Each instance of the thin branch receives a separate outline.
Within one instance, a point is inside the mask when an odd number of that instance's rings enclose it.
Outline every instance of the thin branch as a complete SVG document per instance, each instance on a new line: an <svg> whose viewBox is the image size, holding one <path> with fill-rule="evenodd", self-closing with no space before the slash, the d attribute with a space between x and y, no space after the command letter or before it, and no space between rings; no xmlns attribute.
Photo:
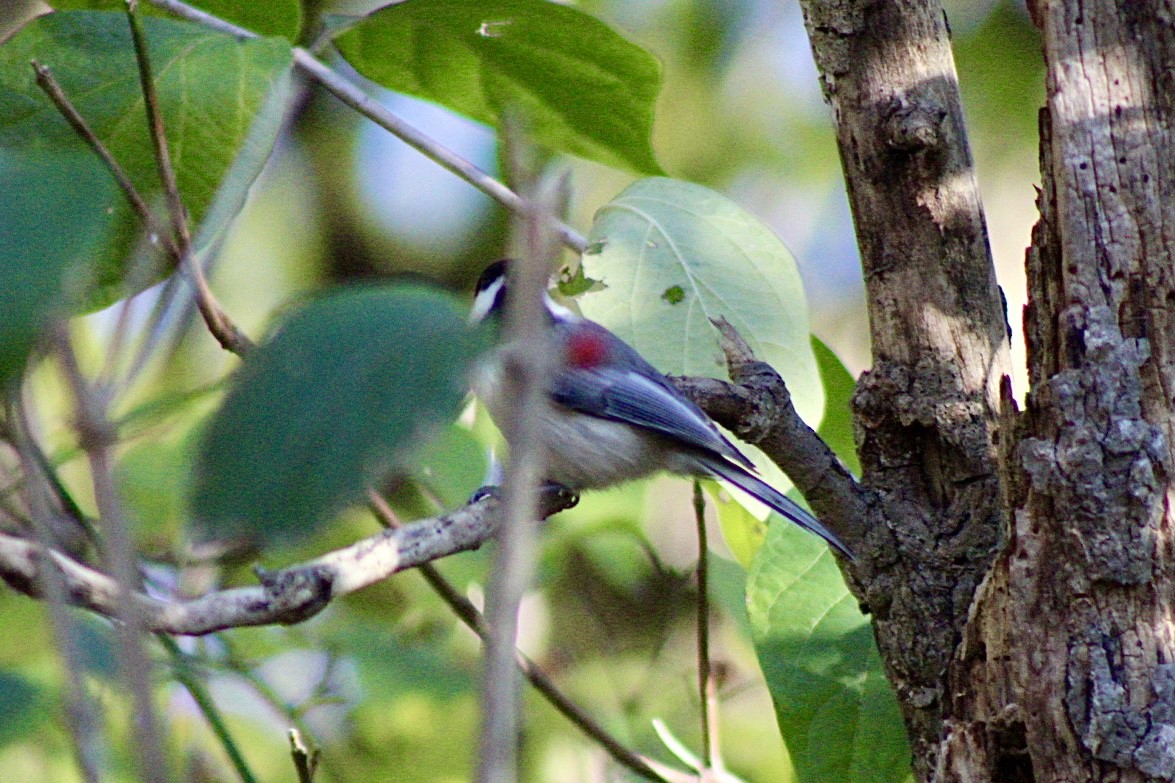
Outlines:
<svg viewBox="0 0 1175 783"><path fill-rule="evenodd" d="M242 783L257 783L257 777L253 774L236 742L231 735L221 714L210 694L194 671L190 660L171 636L160 632L156 637L167 652L171 660L174 678L189 692L228 756Z"/></svg>
<svg viewBox="0 0 1175 783"><path fill-rule="evenodd" d="M717 753L716 701L713 697L714 691L710 658L708 583L708 545L705 521L705 501L700 482L696 478L693 482L693 503L698 544L697 583L697 655L699 700L703 747L702 762L705 769L713 768L712 759Z"/></svg>
<svg viewBox="0 0 1175 783"><path fill-rule="evenodd" d="M515 182L525 183L530 197L523 205L519 225L524 253L508 270L512 295L507 298L504 325L506 341L499 349L506 398L514 401L500 425L511 446L503 488L504 520L486 596L486 618L490 632L485 639L482 700L482 719L476 780L480 783L508 783L517 779L520 703L516 660L516 643L519 604L533 577L537 555L538 496L546 457L545 409L550 405L545 385L554 356L542 299L558 249L549 228L548 215L558 214L562 183L536 181L524 157L527 151L519 133L508 127L506 149Z"/></svg>
<svg viewBox="0 0 1175 783"><path fill-rule="evenodd" d="M299 783L312 783L317 769L320 751L316 748L312 750L308 749L298 729L290 729L288 733L292 757Z"/></svg>
<svg viewBox="0 0 1175 783"><path fill-rule="evenodd" d="M137 0L127 0L127 14L135 50L149 128L159 176L165 195L175 243L179 250L179 260L195 287L197 304L209 330L225 349L242 356L253 347L251 340L237 327L220 306L209 286L201 268L194 256L187 212L179 192L174 167L171 160L162 114L159 108L146 38L137 14Z"/></svg>
<svg viewBox="0 0 1175 783"><path fill-rule="evenodd" d="M667 781L673 778L657 773L651 761L627 748L561 691L539 666L516 648L515 657L518 668L531 685L561 714L606 751L615 761L641 777L656 781ZM434 563L425 563L419 567L420 573L438 595L465 625L484 641L489 633L485 619L481 612L444 577ZM369 495L373 511L384 525L393 528L401 525L383 497L373 491Z"/></svg>
<svg viewBox="0 0 1175 783"><path fill-rule="evenodd" d="M464 180L515 213L522 213L525 209L523 199L511 189L466 159L392 113L345 77L318 59L304 47L294 47L293 56L296 66L342 102L388 131L447 170ZM150 4L178 16L241 39L257 38L257 34L202 11L178 0L147 0ZM560 241L575 252L582 253L586 248L586 239L567 224L551 218L552 225Z"/></svg>
<svg viewBox="0 0 1175 783"><path fill-rule="evenodd" d="M127 0L126 12L133 42L144 100L144 105L153 146L157 172L164 191L173 234L179 246L185 251L190 250L190 235L187 212L179 191L154 82L153 71L146 40L137 12L137 0Z"/></svg>
<svg viewBox="0 0 1175 783"><path fill-rule="evenodd" d="M480 547L495 533L499 500L488 495L450 513L380 533L300 565L261 575L262 585L221 590L185 601L164 601L133 590L121 604L119 586L108 574L87 566L55 550L46 550L37 543L8 533L0 533L0 576L17 590L34 597L44 597L38 581L47 556L63 574L69 602L109 617L120 617L129 607L145 630L181 635L202 635L229 628L302 622L322 610L330 601L399 572L442 557ZM546 497L545 514L571 506L571 496Z"/></svg>
<svg viewBox="0 0 1175 783"><path fill-rule="evenodd" d="M91 148L108 169L132 208L144 225L148 242L160 245L176 265L181 264L182 254L171 234L152 211L126 172L90 127L70 101L48 67L34 59L31 64L36 74L36 81L83 141ZM152 314L150 332L126 373L125 383L138 374L159 338L160 328L170 304L174 298L178 280L176 275L168 280ZM123 322L134 297L124 303L118 326L119 331L126 327ZM111 361L101 386L105 389L111 386L109 379L113 373L113 365Z"/></svg>
<svg viewBox="0 0 1175 783"><path fill-rule="evenodd" d="M136 609L128 600L141 580L138 565L126 518L115 486L110 449L114 439L114 432L102 404L85 380L64 325L59 323L50 333L67 383L74 397L75 423L79 442L88 458L94 495L106 538L105 556L114 578L111 585L114 603L112 616L119 620L118 629L120 672L130 693L134 709L137 742L136 747L141 773L146 781L161 783L170 779L151 688L152 662L144 647L143 629Z"/></svg>
<svg viewBox="0 0 1175 783"><path fill-rule="evenodd" d="M762 449L790 477L824 524L856 552L869 551L861 545L868 528L869 508L873 503L872 493L857 482L819 435L803 421L795 410L785 383L771 366L756 359L750 347L724 318L714 322L719 329L732 383L707 378L679 377L673 379L674 384L719 423L731 430L740 438Z"/></svg>
<svg viewBox="0 0 1175 783"><path fill-rule="evenodd" d="M67 612L65 579L56 568L45 568L39 575L38 583L48 600L48 612L56 646L60 656L66 683L63 699L65 706L65 722L72 740L71 745L84 783L98 783L103 777L103 751L100 741L99 713L87 691L83 679L84 666L75 627ZM13 439L25 478L23 488L34 532L43 547L49 547L54 538L52 527L53 513L41 483L35 479L40 469L35 454L39 454L32 437L23 405L13 404L9 408Z"/></svg>
<svg viewBox="0 0 1175 783"><path fill-rule="evenodd" d="M101 160L114 178L133 209L143 222L151 240L162 244L165 250L176 260L180 258L179 250L140 194L126 172L90 127L68 98L48 67L34 59L30 61L36 75L36 82L79 136Z"/></svg>
<svg viewBox="0 0 1175 783"><path fill-rule="evenodd" d="M242 356L253 344L235 325L219 305L211 291L202 270L192 254L186 214L181 202L178 210L171 208L174 236L159 221L122 167L70 101L48 67L34 59L30 62L36 74L35 80L82 140L90 147L108 169L134 211L143 223L150 243L160 245L171 258L188 272L196 291L196 303L210 330L224 348ZM167 161L167 166L159 166L170 206L178 196L175 186L175 179L165 141L156 143L157 149L162 149ZM152 138L163 131L161 121L151 120ZM147 103L149 115L153 108L157 112L156 100L153 96ZM154 87L151 81L150 95L154 96ZM175 229L177 215L179 228Z"/></svg>

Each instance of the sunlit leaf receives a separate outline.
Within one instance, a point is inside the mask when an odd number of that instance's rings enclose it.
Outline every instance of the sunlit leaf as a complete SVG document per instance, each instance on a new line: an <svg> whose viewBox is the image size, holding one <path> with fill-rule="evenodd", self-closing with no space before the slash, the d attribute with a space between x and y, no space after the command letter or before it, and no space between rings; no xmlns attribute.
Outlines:
<svg viewBox="0 0 1175 783"><path fill-rule="evenodd" d="M364 488L385 474L412 470L405 458L418 453L422 438L455 416L466 389L466 369L480 347L479 335L467 326L461 307L448 296L421 287L347 289L316 300L288 316L271 340L254 351L236 377L224 403L209 423L198 455L193 502L196 518L215 535L296 535L308 533L363 496Z"/></svg>
<svg viewBox="0 0 1175 783"><path fill-rule="evenodd" d="M148 40L160 103L181 194L195 225L202 222L217 199L216 226L204 226L199 236L206 243L238 209L276 140L292 58L289 42L272 38L241 41L194 24L147 16L142 20ZM149 204L159 207L161 190L147 127L136 62L125 12L71 11L45 15L28 24L0 48L0 147L58 151L87 149L35 83L29 61L34 58L49 67L71 101L121 165ZM158 264L148 264L132 249L141 245L142 224L122 199L117 200L113 237L95 256L95 284L89 296L89 305L98 307L159 280L167 270Z"/></svg>
<svg viewBox="0 0 1175 783"><path fill-rule="evenodd" d="M780 729L801 783L848 781L856 783L897 783L910 777L910 753L898 704L884 675L869 623L845 585L832 555L818 540L791 525L772 525L748 575L747 604L756 651L772 697Z"/></svg>
<svg viewBox="0 0 1175 783"><path fill-rule="evenodd" d="M725 543L739 564L745 569L749 568L766 535L767 525L722 488L712 484L710 494L715 503L719 522Z"/></svg>
<svg viewBox="0 0 1175 783"><path fill-rule="evenodd" d="M0 209L0 288L4 293L4 303L0 310L0 384L20 371L33 344L48 318L56 311L66 309L88 282L92 256L107 238L111 225L110 208L116 198L114 181L96 158L83 152L35 152L0 148Z"/></svg>
<svg viewBox="0 0 1175 783"><path fill-rule="evenodd" d="M432 100L476 120L497 126L506 112L521 112L528 132L539 144L644 173L660 173L650 145L654 104L660 84L660 67L653 57L594 18L573 8L543 0L409 0L389 5L342 34L336 41L342 54L361 74L390 89Z"/></svg>
<svg viewBox="0 0 1175 783"><path fill-rule="evenodd" d="M588 236L589 248L582 258L586 276L602 282L578 298L584 314L611 328L664 373L726 377L725 363L711 318L725 317L750 344L758 358L774 366L786 381L798 411L808 422L819 422L824 406L823 388L809 337L808 308L793 256L773 233L753 216L717 192L695 184L663 178L649 178L633 184L598 211ZM777 466L756 449L744 448L766 480L783 491L791 484Z"/></svg>

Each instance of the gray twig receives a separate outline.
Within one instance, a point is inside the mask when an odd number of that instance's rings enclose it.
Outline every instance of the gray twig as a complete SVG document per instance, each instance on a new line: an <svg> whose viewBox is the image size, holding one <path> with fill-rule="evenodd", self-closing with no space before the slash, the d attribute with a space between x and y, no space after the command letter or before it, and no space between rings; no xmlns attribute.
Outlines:
<svg viewBox="0 0 1175 783"><path fill-rule="evenodd" d="M556 214L559 191L549 186L544 194L521 157L527 152L517 132L507 131L507 149L516 182L525 183L536 195L521 206L519 226L524 253L509 269L511 296L507 298L504 327L506 340L502 347L505 381L511 384L505 396L515 402L501 428L509 435L511 451L503 488L505 514L496 557L487 592L486 617L489 629L483 673L482 714L477 783L508 783L517 779L519 687L515 657L519 602L532 579L537 548L538 495L544 463L544 409L549 404L544 380L553 357L542 299L557 250L547 217Z"/></svg>
<svg viewBox="0 0 1175 783"><path fill-rule="evenodd" d="M297 774L299 783L312 783L317 769L320 753L317 748L312 750L307 747L299 731L292 728L288 732L292 758Z"/></svg>
<svg viewBox="0 0 1175 783"><path fill-rule="evenodd" d="M64 325L59 323L51 331L52 342L59 358L67 384L74 398L75 422L79 442L88 459L95 499L105 535L105 558L113 576L109 587L112 601L111 616L119 620L117 636L120 650L120 672L132 697L134 706L139 762L144 779L153 783L169 780L169 774L152 693L152 663L144 646L143 627L135 605L129 601L140 581L137 559L114 480L111 454L114 432L102 403L89 386L82 372Z"/></svg>
<svg viewBox="0 0 1175 783"><path fill-rule="evenodd" d="M50 559L63 575L68 602L109 617L117 617L130 608L143 629L181 635L203 635L228 628L301 622L317 613L332 600L379 581L387 576L457 552L476 549L495 533L499 500L489 495L452 512L382 532L298 566L262 574L262 585L221 590L186 601L165 601L131 590L121 605L119 585L109 574L85 565L55 550L44 551L38 544L12 534L0 533L0 576L14 588L34 597L44 597L39 578ZM565 500L544 511L552 512L570 504Z"/></svg>

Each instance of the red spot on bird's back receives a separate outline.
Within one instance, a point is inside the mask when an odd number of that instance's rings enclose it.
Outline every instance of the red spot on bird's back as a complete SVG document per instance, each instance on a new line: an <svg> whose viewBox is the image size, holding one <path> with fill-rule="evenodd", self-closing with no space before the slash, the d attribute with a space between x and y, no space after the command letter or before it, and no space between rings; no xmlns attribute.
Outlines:
<svg viewBox="0 0 1175 783"><path fill-rule="evenodd" d="M568 360L571 365L583 369L592 369L603 363L607 357L608 348L603 335L587 330L579 330L570 335L567 342L567 350Z"/></svg>

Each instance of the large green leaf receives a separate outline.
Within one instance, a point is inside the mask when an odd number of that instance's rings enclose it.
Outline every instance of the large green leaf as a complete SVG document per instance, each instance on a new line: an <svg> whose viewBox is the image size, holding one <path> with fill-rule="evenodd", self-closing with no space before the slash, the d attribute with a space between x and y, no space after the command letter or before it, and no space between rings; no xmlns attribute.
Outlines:
<svg viewBox="0 0 1175 783"><path fill-rule="evenodd" d="M70 295L85 287L90 269L89 260L109 234L111 219L107 210L116 198L114 181L96 158L85 153L37 153L0 148L0 193L7 194L0 198L0 290L4 291L4 303L0 310L0 384L20 371L45 321L57 310L68 307Z"/></svg>
<svg viewBox="0 0 1175 783"><path fill-rule="evenodd" d="M816 539L793 526L772 525L747 577L747 604L754 643L773 701L779 725L801 783L897 783L910 777L910 753L899 708L884 674L868 621L845 586L832 554Z"/></svg>
<svg viewBox="0 0 1175 783"><path fill-rule="evenodd" d="M159 98L181 193L194 223L202 222L216 199L217 226L204 226L199 235L205 243L237 211L276 139L292 58L289 42L279 39L238 40L189 23L150 17L142 19L150 49ZM85 149L74 132L34 82L29 61L34 58L49 66L72 102L126 171L148 203L158 204L160 191L127 18L122 12L78 11L52 13L33 21L0 48L0 147L58 151ZM166 269L127 268L127 260L142 235L142 224L120 198L114 216L116 226L111 240L95 256L95 283L88 305L100 306L157 281Z"/></svg>
<svg viewBox="0 0 1175 783"><path fill-rule="evenodd" d="M360 73L385 87L434 101L479 121L497 126L505 113L520 111L533 138L542 145L644 173L660 173L649 143L654 105L660 82L660 66L653 57L594 18L575 9L543 0L409 0L383 8L336 38L340 51Z"/></svg>
<svg viewBox="0 0 1175 783"><path fill-rule="evenodd" d="M405 459L417 454L422 438L456 415L466 389L466 369L481 346L480 335L467 326L461 307L449 296L421 287L344 289L312 302L289 316L269 342L256 349L239 372L223 404L208 424L197 458L193 503L195 516L211 532L222 535L304 534L329 521L337 511L361 498L365 487L392 470L409 471Z"/></svg>
<svg viewBox="0 0 1175 783"><path fill-rule="evenodd" d="M301 26L302 16L301 4L296 0L265 0L261 2L254 0L188 0L188 4L261 35L281 36L291 41L295 41ZM126 0L51 0L50 5L59 10L83 9L100 10L126 10ZM143 12L158 14L165 13L144 0L138 4Z"/></svg>
<svg viewBox="0 0 1175 783"><path fill-rule="evenodd" d="M725 363L711 319L723 315L751 345L758 358L773 365L785 379L799 413L809 422L819 422L823 409L823 388L810 342L806 299L794 259L777 237L757 219L720 194L699 185L665 178L650 178L635 182L597 212L582 262L587 277L601 282L578 299L584 313L614 330L660 370L672 374L726 377ZM757 449L745 448L763 477L782 491L791 485L780 469Z"/></svg>

